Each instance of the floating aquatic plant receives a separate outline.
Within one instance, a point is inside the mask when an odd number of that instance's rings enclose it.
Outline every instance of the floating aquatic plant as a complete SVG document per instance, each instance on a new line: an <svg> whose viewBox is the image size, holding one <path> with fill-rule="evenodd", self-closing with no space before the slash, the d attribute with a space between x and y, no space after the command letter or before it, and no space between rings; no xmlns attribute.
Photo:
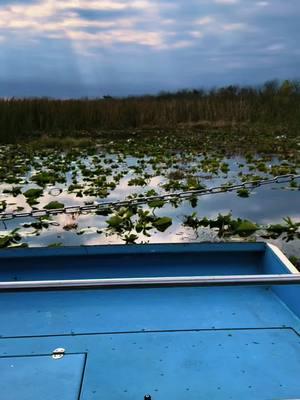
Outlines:
<svg viewBox="0 0 300 400"><path fill-rule="evenodd" d="M19 228L17 228L12 231L11 232L4 235L0 235L0 248L4 248L12 246L18 246L27 247L27 244L25 243L20 243L20 242L22 239L21 235L19 233Z"/></svg>
<svg viewBox="0 0 300 400"><path fill-rule="evenodd" d="M300 222L293 221L290 217L285 217L287 218L283 218L284 223L282 224L270 224L270 225L266 227L266 233L262 235L262 237L268 239L273 238L271 239L276 239L282 236L283 236L284 240L288 241L296 239L300 239Z"/></svg>
<svg viewBox="0 0 300 400"><path fill-rule="evenodd" d="M64 208L64 204L57 201L53 201L49 202L47 205L46 204L43 208L47 210L51 210L60 209Z"/></svg>
<svg viewBox="0 0 300 400"><path fill-rule="evenodd" d="M244 237L250 236L254 233L259 229L258 225L246 219L239 219L241 218L234 219L230 213L225 215L219 214L216 219L209 219L205 217L198 220L197 213L193 213L191 216L186 216L184 222L184 226L190 227L196 231L201 227L208 227L212 229L216 229L219 237L238 235Z"/></svg>
<svg viewBox="0 0 300 400"><path fill-rule="evenodd" d="M29 189L25 192L23 194L26 198L28 204L31 206L38 204L38 203L37 199L43 195L43 189L39 189L31 188L33 189Z"/></svg>
<svg viewBox="0 0 300 400"><path fill-rule="evenodd" d="M250 194L250 191L249 190L245 188L242 188L238 190L237 193L238 196L244 198L248 198Z"/></svg>
<svg viewBox="0 0 300 400"><path fill-rule="evenodd" d="M22 194L22 192L21 187L17 186L19 187L13 187L10 189L4 189L3 192L5 194L10 194L14 197L16 197L20 194Z"/></svg>
<svg viewBox="0 0 300 400"><path fill-rule="evenodd" d="M70 146L59 146L60 140L55 142L16 145L0 148L0 178L5 184L2 190L7 199L0 202L0 211L27 211L28 207L23 204L22 191L28 204L32 206L37 205L41 197L45 196L47 207L51 204L56 204L53 210L63 207L62 201L52 202L48 190L58 184L64 193L59 199L67 197L69 204L84 204L106 198L111 195L111 199L130 198L141 198L147 196L155 196L159 193L198 189L215 184L207 180L218 179L215 186L219 184L225 188L230 184L259 180L284 172L299 171L299 160L297 139L289 135L275 140L274 132L253 131L250 136L242 129L238 132L231 132L221 129L209 133L187 128L181 129L175 128L171 131L165 131L161 129L144 131L138 129L134 135L130 129L103 138L99 141L95 139L90 147L75 148L70 140ZM173 222L170 216L171 206L175 208L182 204L196 208L202 206L197 196L184 200L175 197L169 202L164 214L165 201L156 198L144 206L130 209L132 215L111 209L96 211L96 221L100 221L101 227L105 220L110 221L102 232L109 234L115 234L126 243L136 242L152 235L156 232L167 230ZM213 219L201 217L196 215L187 221L195 230L203 227L214 230L221 238L247 237L252 240L251 231L260 236L297 239L299 232L284 221L280 226L260 227L258 231L251 221L224 216ZM76 226L89 216L78 213L76 223L62 223L59 229L81 234L96 233L98 228L83 231ZM22 229L34 228L37 235L51 228L52 223L38 220L31 222L21 223ZM297 180L288 184L291 189L297 190L299 186ZM246 198L247 191L243 189L236 194ZM230 181L223 179L230 171ZM14 205L11 197L19 196ZM16 225L2 221L10 228ZM241 156L233 160L232 154L238 154ZM183 212L178 209L177 216L181 217ZM270 156L271 150L277 157ZM127 187L128 180L132 186ZM132 194L132 189L138 192ZM37 183L40 187L34 188ZM246 159L241 157L246 154Z"/></svg>

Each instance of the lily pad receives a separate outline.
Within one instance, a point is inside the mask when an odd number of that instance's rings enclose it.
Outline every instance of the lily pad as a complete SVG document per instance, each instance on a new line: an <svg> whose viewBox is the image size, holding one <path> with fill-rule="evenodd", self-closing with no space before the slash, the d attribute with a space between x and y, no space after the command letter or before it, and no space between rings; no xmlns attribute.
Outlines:
<svg viewBox="0 0 300 400"><path fill-rule="evenodd" d="M238 196L244 198L248 198L250 194L249 190L245 188L241 188L243 189L239 189L237 192Z"/></svg>
<svg viewBox="0 0 300 400"><path fill-rule="evenodd" d="M49 210L61 209L64 208L64 204L57 201L53 201L44 206L44 209Z"/></svg>
<svg viewBox="0 0 300 400"><path fill-rule="evenodd" d="M123 222L123 218L118 215L115 215L113 216L106 221L109 226L113 228L115 228L122 224Z"/></svg>
<svg viewBox="0 0 300 400"><path fill-rule="evenodd" d="M164 200L154 200L152 201L151 201L148 203L149 207L154 208L160 208L164 206L165 202Z"/></svg>
<svg viewBox="0 0 300 400"><path fill-rule="evenodd" d="M19 228L16 228L16 229L12 231L6 235L1 235L0 238L0 248L5 248L10 246L14 244L20 243L21 237L19 233L18 234Z"/></svg>
<svg viewBox="0 0 300 400"><path fill-rule="evenodd" d="M254 233L258 230L259 226L254 223L248 220L242 220L238 222L238 225L236 229L235 230L236 233L241 236L248 236Z"/></svg>
<svg viewBox="0 0 300 400"><path fill-rule="evenodd" d="M41 189L37 189L31 188L33 189L30 189L23 193L23 194L27 199L30 198L37 198L43 195L43 190Z"/></svg>
<svg viewBox="0 0 300 400"><path fill-rule="evenodd" d="M154 221L153 220L153 225L158 231L163 232L169 228L172 224L172 219L168 217L162 217L160 218L159 218Z"/></svg>

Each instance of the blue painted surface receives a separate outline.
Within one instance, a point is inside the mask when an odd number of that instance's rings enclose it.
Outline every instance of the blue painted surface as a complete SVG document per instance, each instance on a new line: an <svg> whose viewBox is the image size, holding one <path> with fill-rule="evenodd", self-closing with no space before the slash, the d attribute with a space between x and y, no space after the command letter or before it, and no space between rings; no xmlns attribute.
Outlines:
<svg viewBox="0 0 300 400"><path fill-rule="evenodd" d="M151 394L152 399L163 400L169 397L176 400L187 399L221 399L247 400L286 399L298 399L300 391L300 366L299 337L292 329L281 328L277 329L215 330L192 332L166 332L54 337L42 337L22 339L6 339L1 347L7 352L22 355L29 351L38 354L63 345L67 351L86 351L87 356L80 396L80 400L113 399L143 399L145 394ZM63 361L68 357L68 353L62 360L53 360L49 355L47 360L57 372L57 383L66 368L65 374L72 375L72 369ZM80 368L77 368L71 388L77 385ZM58 394L48 398L55 400L71 398ZM44 387L53 393L51 377ZM21 378L15 373L11 377ZM19 399L24 397L12 397L12 399ZM41 399L48 397L35 397Z"/></svg>
<svg viewBox="0 0 300 400"><path fill-rule="evenodd" d="M0 327L0 336L5 337L74 334L152 330L188 329L239 328L258 328L290 326L298 325L298 318L283 304L272 290L262 287L220 288L180 288L120 290L86 291L64 292L34 293L8 293L0 295L0 305L3 322Z"/></svg>
<svg viewBox="0 0 300 400"><path fill-rule="evenodd" d="M188 245L184 244L135 246L102 246L74 248L74 253L71 248L41 249L21 249L17 251L8 250L0 252L0 280L74 279L112 277L131 277L154 276L206 275L251 274L262 273L263 267L265 246L259 243L252 246L246 243L240 245L227 243L220 245L216 244L206 245L192 244Z"/></svg>
<svg viewBox="0 0 300 400"><path fill-rule="evenodd" d="M0 382L4 399L27 399L27 397L17 397L11 382L33 381L36 376L41 384L27 387L30 399L47 399L43 392L38 394L37 390L51 391L54 379L64 385L72 375L72 383L66 393L52 393L51 399L71 399L142 400L145 394L150 393L153 400L171 398L177 400L218 399L300 399L300 328L299 313L300 287L258 287L202 287L67 291L0 293ZM44 279L49 278L149 276L289 273L283 260L263 243L246 244L117 246L67 249L35 249L0 252L0 279ZM50 353L57 347L66 348L66 355L60 360L53 360ZM19 368L9 368L9 362L16 362Z"/></svg>
<svg viewBox="0 0 300 400"><path fill-rule="evenodd" d="M31 400L35 399L46 400L62 399L67 400L77 400L80 393L83 376L85 361L85 354L67 355L59 360L55 360L49 355L37 356L0 357L0 367L1 375L0 379L1 385L1 398L7 400Z"/></svg>
<svg viewBox="0 0 300 400"><path fill-rule="evenodd" d="M284 303L287 306L297 315L300 316L300 289L298 285L289 287L283 286L273 287L273 290ZM264 262L264 268L267 273L282 273L282 271L288 272L282 264L281 260L271 251L268 247L265 252L264 259L263 264Z"/></svg>

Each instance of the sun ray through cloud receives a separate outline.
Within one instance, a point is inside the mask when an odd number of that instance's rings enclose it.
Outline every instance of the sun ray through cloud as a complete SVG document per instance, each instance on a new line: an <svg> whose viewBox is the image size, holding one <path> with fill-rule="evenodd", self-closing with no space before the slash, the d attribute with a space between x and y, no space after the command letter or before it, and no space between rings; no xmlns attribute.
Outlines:
<svg viewBox="0 0 300 400"><path fill-rule="evenodd" d="M58 85L70 84L78 94L93 93L93 88L106 90L110 87L120 94L133 93L145 90L150 92L175 88L180 77L182 86L189 87L215 83L216 78L220 83L234 81L243 83L263 81L271 76L280 78L287 73L293 78L297 73L300 61L296 38L299 31L300 8L297 0L286 0L284 8L280 0L257 1L243 0L192 0L188 2L176 0L2 0L0 7L0 81L6 86L14 79L26 86L36 82L41 88L51 73L58 95L63 95ZM273 67L270 71L265 67L266 59L271 60ZM235 65L235 77L227 71ZM280 73L283 64L281 54L285 54L284 67Z"/></svg>

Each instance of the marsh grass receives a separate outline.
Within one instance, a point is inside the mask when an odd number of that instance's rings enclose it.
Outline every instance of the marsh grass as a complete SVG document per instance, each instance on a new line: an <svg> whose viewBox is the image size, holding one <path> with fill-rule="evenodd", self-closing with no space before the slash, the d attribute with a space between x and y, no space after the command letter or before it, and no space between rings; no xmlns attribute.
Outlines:
<svg viewBox="0 0 300 400"><path fill-rule="evenodd" d="M77 146L86 145L86 142L80 142L81 138L99 137L109 139L113 137L124 137L124 130L131 131L131 137L139 136L139 129L154 129L163 135L162 128L193 128L199 131L213 130L214 132L244 130L244 127L253 127L258 126L260 130L270 127L273 131L279 128L279 134L288 133L292 135L299 134L300 122L299 116L300 108L300 83L296 81L272 82L267 83L260 87L245 87L231 86L210 90L184 90L173 93L161 93L155 96L146 96L122 98L96 99L81 99L63 100L44 98L33 98L23 99L13 98L0 100L0 142L5 143L27 141L31 138L41 138L44 146L56 147L62 144L68 147L75 145L68 137L79 139Z"/></svg>

